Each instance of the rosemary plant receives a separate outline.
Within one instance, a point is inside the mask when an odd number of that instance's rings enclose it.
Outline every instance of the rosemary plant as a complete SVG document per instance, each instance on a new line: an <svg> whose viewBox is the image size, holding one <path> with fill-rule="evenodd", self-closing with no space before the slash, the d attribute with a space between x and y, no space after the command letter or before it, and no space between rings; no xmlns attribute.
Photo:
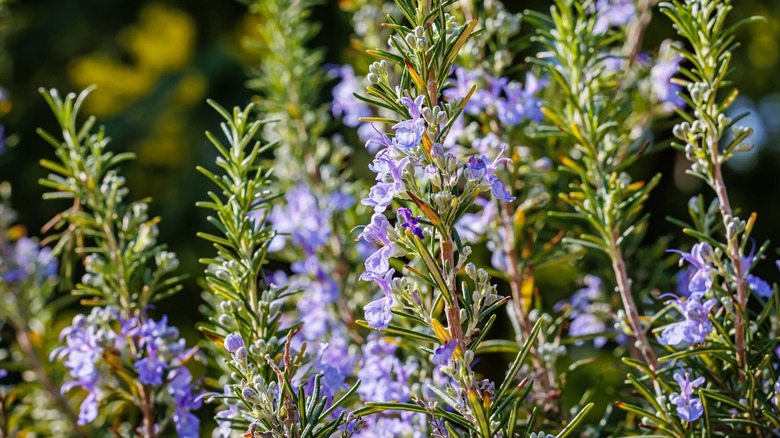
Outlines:
<svg viewBox="0 0 780 438"><path fill-rule="evenodd" d="M49 322L65 302L55 299L58 262L52 255L50 248L40 246L37 239L27 237L23 226L15 224L18 214L10 207L11 187L9 183L0 183L0 300L4 303L0 312L0 326L8 333L9 347L0 350L3 358L0 368L5 385L11 378L9 373L18 373L25 378L22 382L10 385L0 391L0 436L4 437L24 433L46 433L50 428L57 427L63 434L87 436L75 428L77 416L56 382L62 378L58 370L47 361L47 351L56 341L56 335L50 327Z"/></svg>
<svg viewBox="0 0 780 438"><path fill-rule="evenodd" d="M223 235L200 233L201 237L213 242L219 257L201 260L207 265L206 278L217 305L212 328L204 328L205 333L225 346L227 368L232 371L225 396L215 397L228 406L229 413L217 416L226 423L226 433L230 428L245 429L252 437L254 433L277 437L316 437L331 436L344 421L345 413L329 418L357 387L357 383L339 400L333 401L320 386L321 374L314 374L310 385L302 384L313 359L304 344L298 348L292 346L292 338L301 328L301 322L282 327L283 308L294 291L268 283L262 270L265 262L268 245L274 234L266 225L267 207L275 196L268 188L269 173L258 164L263 147L253 139L261 125L259 121L251 121L252 104L242 110L235 108L232 116L222 108L212 103L224 118L223 131L229 143L226 147L212 135L207 135L220 153L218 164L226 173L222 176L200 168L220 189L222 197L211 193L212 201L199 204L214 211L216 216L209 219Z"/></svg>
<svg viewBox="0 0 780 438"><path fill-rule="evenodd" d="M103 417L103 422L120 434L131 434L154 438L169 428L182 437L198 437L199 420L191 411L200 407L196 386L185 364L198 356L197 348L187 349L176 328L168 326L166 317L156 321L146 315L150 305L179 291L181 277L174 274L179 264L176 256L157 243L157 218L148 218L148 201L122 202L128 191L117 169L117 165L133 157L128 153L115 154L107 149L109 141L102 128L94 132L94 117L79 125L78 116L79 110L90 89L77 95L71 93L63 99L56 90L41 90L61 127L61 141L41 129L38 133L54 147L59 162L42 159L41 164L53 173L39 183L53 190L43 196L47 199L69 199L73 203L49 223L46 228L57 231L44 241L55 243L53 254L62 256L67 264L74 262L74 255L83 263L85 272L73 293L83 297L82 304L94 307L89 315L77 315L61 335L67 343L52 352L52 358L63 359L71 377L62 387L63 392L80 387L86 395L79 408L78 424L82 426L96 422L100 411L115 414L129 405L137 409L125 421ZM72 266L67 267L66 275L73 276Z"/></svg>
<svg viewBox="0 0 780 438"><path fill-rule="evenodd" d="M750 273L768 246L764 244L756 251L750 237L756 218L755 212L745 220L732 208L721 166L734 155L753 148L747 141L752 131L724 114L739 93L727 81L734 44L734 32L753 18L728 26L726 19L732 8L730 1L689 0L661 3L661 9L672 21L679 34L690 44L689 49L674 48L690 66L681 69L676 81L687 90L681 94L687 104L687 111L677 110L684 120L675 126L674 135L680 143L673 143L692 163L688 173L704 180L716 196L708 207L701 196L692 198L689 204L692 225L680 222L685 233L699 240L689 253L681 252L680 265L689 264L682 272L688 287L671 300L668 307L682 313L683 320L666 325L657 337L668 353L659 360L668 364L666 379L671 375L677 383L664 383L665 397L655 399L647 397L648 409L635 411L652 413L644 422L646 427L670 436L689 436L703 434L710 436L771 436L780 424L777 414L776 342L772 333L776 328L777 294L767 282ZM751 311L749 304L750 297L760 302L761 307Z"/></svg>
<svg viewBox="0 0 780 438"><path fill-rule="evenodd" d="M393 125L394 132L381 135L371 141L382 146L371 168L377 175L377 183L362 203L374 208L375 214L360 236L382 247L366 259L364 279L376 281L384 296L365 307L366 319L357 323L422 343L421 348L432 353L431 360L449 380L444 387L428 386L448 408L421 400L417 404L371 403L362 413L396 409L429 414L435 436L513 436L518 428L533 431L535 412L521 421L520 408L529 391L528 380L517 379L517 373L535 342L542 324L541 318L531 330L502 382L497 383L478 379L472 367L473 360L496 318L492 313L510 299L499 295L487 272L467 262L472 249L462 244L455 226L482 192L491 191L495 198L507 202L515 200L497 174L510 160L498 153L493 160L477 156L462 161L446 146L454 124L474 95L475 85L464 95L443 101L443 93L456 56L477 26L477 19L459 26L444 3L427 1L414 2L397 1L408 25L390 19L388 25L396 32L390 41L395 53L382 50L371 51L382 60L372 64L366 101L395 113L393 118L366 119ZM409 263L397 265L407 275L396 279L389 259L409 256ZM560 436L566 436L592 406L588 405L565 427ZM397 210L394 227L383 212L395 202L403 206ZM457 275L463 269L467 279L458 285ZM402 71L397 82L394 69ZM393 324L394 315L401 319Z"/></svg>

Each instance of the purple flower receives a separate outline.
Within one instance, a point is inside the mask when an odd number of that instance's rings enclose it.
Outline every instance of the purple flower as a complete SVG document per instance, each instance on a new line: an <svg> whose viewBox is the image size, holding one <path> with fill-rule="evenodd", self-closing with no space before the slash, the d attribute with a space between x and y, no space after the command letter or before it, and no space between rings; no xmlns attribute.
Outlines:
<svg viewBox="0 0 780 438"><path fill-rule="evenodd" d="M348 345L344 338L333 337L332 342L327 343L323 342L319 342L319 347L313 365L316 374L320 375L320 388L321 394L332 398L338 391L346 387L345 381L348 376L352 375L354 368L356 357L348 353ZM315 375L311 375L306 387L306 393L311 394L314 389L314 381Z"/></svg>
<svg viewBox="0 0 780 438"><path fill-rule="evenodd" d="M474 204L481 208L481 213L467 213L463 215L456 225L456 229L461 239L473 243L478 242L484 235L495 220L497 211L495 203L489 200L480 197L475 200Z"/></svg>
<svg viewBox="0 0 780 438"><path fill-rule="evenodd" d="M747 283L753 292L759 296L763 298L770 298L773 293L773 289L768 282L752 274L747 274Z"/></svg>
<svg viewBox="0 0 780 438"><path fill-rule="evenodd" d="M82 402L80 406L77 423L80 427L90 423L96 419L98 414L98 402L96 393L91 390Z"/></svg>
<svg viewBox="0 0 780 438"><path fill-rule="evenodd" d="M175 412L173 418L176 428L177 433L180 438L195 438L199 437L199 419L191 412L200 408L202 404L202 399L201 394L195 394L195 385L192 384L192 375L186 367L181 366L176 368L169 373L169 381L167 389L173 400L175 405Z"/></svg>
<svg viewBox="0 0 780 438"><path fill-rule="evenodd" d="M371 129L377 134L369 138L366 142L365 146L368 151L373 154L374 153L381 149L385 149L394 147L392 140L383 132L376 128L374 124L370 124Z"/></svg>
<svg viewBox="0 0 780 438"><path fill-rule="evenodd" d="M490 76L483 72L470 72L461 66L455 69L455 87L443 90L443 95L449 100L453 100L459 98L465 98L476 83L476 81L481 75ZM480 113L484 108L486 102L482 99L477 98L477 94L481 92L478 89L467 103L464 109L464 112L475 115Z"/></svg>
<svg viewBox="0 0 780 438"><path fill-rule="evenodd" d="M354 205L354 200L353 196L347 193L337 190L332 193L328 198L328 205L332 207L334 211L344 211L348 209Z"/></svg>
<svg viewBox="0 0 780 438"><path fill-rule="evenodd" d="M71 326L64 329L60 335L67 344L54 350L51 355L52 359L63 359L71 379L61 386L63 393L75 387L83 388L88 394L80 406L78 425L90 424L97 416L99 404L103 398L112 397L119 384L113 371L116 366L113 361L121 361L125 367L134 367L138 375L137 381L145 385L164 385L177 407L173 419L180 437L198 437L198 419L188 412L201 406L192 393L191 376L182 363L196 354L196 349L187 349L176 328L168 326L166 316L157 322L142 315L134 318L123 319L116 308L93 308L89 316L79 315L74 318ZM162 399L166 402L170 403L172 399ZM136 352L144 355L139 358Z"/></svg>
<svg viewBox="0 0 780 438"><path fill-rule="evenodd" d="M361 275L361 279L365 281L372 281L376 282L385 296L392 296L392 279L396 269L389 269L386 273L382 274L378 274L372 271L368 271Z"/></svg>
<svg viewBox="0 0 780 438"><path fill-rule="evenodd" d="M397 255L398 250L396 246L390 242L388 233L389 223L385 217L381 214L373 214L371 223L364 228L359 237L370 243L378 243L384 246L369 256L365 261L366 272L371 272L379 275L383 275L390 269L389 264L389 258Z"/></svg>
<svg viewBox="0 0 780 438"><path fill-rule="evenodd" d="M467 166L465 171L466 175L469 179L477 180L485 178L487 175L487 166L486 161L487 159L484 155L480 158L475 156L471 156L468 161Z"/></svg>
<svg viewBox="0 0 780 438"><path fill-rule="evenodd" d="M389 246L391 245L388 234L389 222L385 216L376 212L372 217L370 224L364 227L358 238L361 238L370 243L378 243L384 246Z"/></svg>
<svg viewBox="0 0 780 438"><path fill-rule="evenodd" d="M66 345L59 347L52 351L51 358L65 358L64 363L70 374L75 380L70 386L92 387L96 384L98 377L97 363L102 357L103 349L101 335L97 331L96 327L88 323L87 318L82 315L77 315L73 320L72 326L64 328L59 338L66 340Z"/></svg>
<svg viewBox="0 0 780 438"><path fill-rule="evenodd" d="M593 302L600 298L602 287L602 281L599 277L592 275L586 275L583 281L586 287L578 290L571 298L571 304L577 311L584 311Z"/></svg>
<svg viewBox="0 0 780 438"><path fill-rule="evenodd" d="M688 299L682 298L677 298L676 305L685 318L683 321L673 323L665 327L658 339L661 344L674 346L685 343L692 344L697 344L703 342L708 334L712 331L712 326L708 318L712 309L717 302L714 297L701 304L701 300L705 295L694 291Z"/></svg>
<svg viewBox="0 0 780 438"><path fill-rule="evenodd" d="M60 338L66 340L66 345L57 348L51 352L51 360L65 358L64 364L73 380L66 382L62 387L62 392L64 393L75 387L80 387L87 391L88 395L83 401L80 408L78 424L83 425L90 423L97 417L98 401L96 392L100 377L98 365L104 352L103 345L106 340L113 341L113 332L105 332L98 329L91 319L102 317L106 309L95 308L89 318L78 314L73 320L72 325L63 329Z"/></svg>
<svg viewBox="0 0 780 438"><path fill-rule="evenodd" d="M418 119L413 124L405 125L396 129L393 145L402 150L408 150L416 147L420 145L425 128L425 123L423 119Z"/></svg>
<svg viewBox="0 0 780 438"><path fill-rule="evenodd" d="M541 101L534 96L547 85L546 79L539 79L529 72L526 76L525 90L520 83L513 81L504 85L503 88L506 98L500 99L495 102L498 117L502 124L513 126L520 124L525 118L539 123L543 118L543 114L541 111Z"/></svg>
<svg viewBox="0 0 780 438"><path fill-rule="evenodd" d="M231 397L235 397L235 393L234 393L231 385L225 385L223 391L224 398L222 399L222 403L227 406L227 409L218 412L215 417L218 427L214 434L218 433L219 438L229 438L232 433L231 424L240 418L240 412L238 408L238 401L236 400L231 404ZM209 403L213 402L209 399Z"/></svg>
<svg viewBox="0 0 780 438"><path fill-rule="evenodd" d="M408 401L411 395L411 386L409 379L417 369L417 365L412 359L408 359L406 363L394 356L397 348L397 344L382 337L373 335L368 338L368 342L362 346L363 359L360 364L357 376L362 382L357 391L363 400L368 401L381 402L398 401L403 403Z"/></svg>
<svg viewBox="0 0 780 438"><path fill-rule="evenodd" d="M383 293L383 297L367 304L364 308L366 320L372 328L379 329L386 329L392 317L390 309L393 303L392 288L391 284L395 269L390 269L385 273L378 273L370 270L361 275L361 279L368 281L375 281Z"/></svg>
<svg viewBox="0 0 780 438"><path fill-rule="evenodd" d="M481 158L477 158L474 156L470 157L466 172L467 176L473 179L488 178L492 177L494 172L495 172L500 164L505 163L512 163L511 159L502 156L506 150L505 146L493 161L487 164L489 160L484 154Z"/></svg>
<svg viewBox="0 0 780 438"><path fill-rule="evenodd" d="M603 320L592 314L587 313L583 313L574 318L569 327L569 335L573 337L578 337L591 335L605 332L607 327ZM607 339L601 336L594 339L594 346L597 348L601 348L606 343ZM575 345L583 343L581 341L576 341Z"/></svg>
<svg viewBox="0 0 780 438"><path fill-rule="evenodd" d="M395 160L391 155L395 152L391 149L386 149L379 152L368 168L377 174L375 181L392 183L396 185L396 192L404 191L403 180L403 172L411 161L408 157L404 157L399 160Z"/></svg>
<svg viewBox="0 0 780 438"><path fill-rule="evenodd" d="M433 358L433 364L439 366L444 366L448 365L454 353L457 346L457 341L453 339L440 346L435 350Z"/></svg>
<svg viewBox="0 0 780 438"><path fill-rule="evenodd" d="M494 198L508 202L514 201L517 198L512 196L510 192L506 190L503 182L495 176L492 176L487 179L491 187Z"/></svg>
<svg viewBox="0 0 780 438"><path fill-rule="evenodd" d="M8 371L4 369L0 369L0 379L7 377L8 373Z"/></svg>
<svg viewBox="0 0 780 438"><path fill-rule="evenodd" d="M680 393L671 395L670 400L677 408L677 412L681 419L690 422L695 421L703 415L703 407L700 399L693 397L694 388L698 387L705 382L704 377L700 377L690 382L690 374L682 369L683 373L674 373L674 378L677 382L680 388Z"/></svg>
<svg viewBox="0 0 780 438"><path fill-rule="evenodd" d="M240 334L230 334L226 336L224 341L224 345L227 351L231 353L235 352L240 348L245 346L244 341Z"/></svg>
<svg viewBox="0 0 780 438"><path fill-rule="evenodd" d="M484 89L477 89L470 100L470 104L472 102L480 108L484 108L490 105L495 105L500 101L502 92L504 92L505 88L509 81L508 78L495 78L487 73L480 74L485 78L488 86Z"/></svg>
<svg viewBox="0 0 780 438"><path fill-rule="evenodd" d="M134 364L134 366L139 375L138 377L138 381L146 385L162 385L164 369L169 366L165 363L157 358L156 348L152 347L148 347L148 356L138 360Z"/></svg>
<svg viewBox="0 0 780 438"><path fill-rule="evenodd" d="M636 12L633 0L598 0L596 3L596 9L599 14L598 18L593 30L594 34L601 34L607 31L608 27L621 26L628 24Z"/></svg>
<svg viewBox="0 0 780 438"><path fill-rule="evenodd" d="M393 184L387 183L379 183L370 189L369 196L361 201L361 204L373 207L375 212L380 212L384 211L394 198L396 193Z"/></svg>
<svg viewBox="0 0 780 438"><path fill-rule="evenodd" d="M659 53L659 57L657 63L651 68L650 75L652 86L659 101L663 104L663 108L666 112L670 112L677 108L682 108L686 103L678 94L683 88L679 85L670 81L677 73L682 56L673 50L674 43L668 39L662 43Z"/></svg>
<svg viewBox="0 0 780 438"><path fill-rule="evenodd" d="M391 157L392 149L384 149L378 153L373 162L369 167L373 171L378 174L375 180L379 182L370 190L368 198L362 200L361 204L373 207L375 212L379 213L383 212L392 201L395 195L406 191L403 179L403 174L404 170L410 162L409 158L405 157L397 161Z"/></svg>
<svg viewBox="0 0 780 438"><path fill-rule="evenodd" d="M694 245L690 253L686 253L678 250L670 250L668 251L681 254L680 265L684 262L690 263L695 269L692 273L689 281L687 285L687 290L691 293L704 293L708 291L712 288L713 281L712 274L712 266L708 259L711 253L711 248L709 244L705 242L701 242Z"/></svg>
<svg viewBox="0 0 780 438"><path fill-rule="evenodd" d="M5 141L6 143L5 129L4 125L0 124L0 154L3 154L5 151Z"/></svg>
<svg viewBox="0 0 780 438"><path fill-rule="evenodd" d="M392 246L387 246L381 248L367 258L364 263L367 273L372 273L380 275L384 275L390 269L389 260L394 254L394 250Z"/></svg>
<svg viewBox="0 0 780 438"><path fill-rule="evenodd" d="M493 175L499 165L505 162L511 162L511 160L502 156L506 149L504 148L499 153L495 160L488 164L489 159L484 155L480 158L474 156L470 157L464 172L466 176L469 180L482 180L482 182L489 185L494 196L498 199L510 202L516 199L506 190L502 181L497 176Z"/></svg>
<svg viewBox="0 0 780 438"><path fill-rule="evenodd" d="M6 272L0 272L0 279L10 283L11 282L17 283L32 279L38 283L42 283L47 279L52 277L56 274L58 266L58 260L52 256L50 248L46 247L41 248L35 240L26 237L22 237L16 241L10 251L10 269Z"/></svg>
<svg viewBox="0 0 780 438"><path fill-rule="evenodd" d="M340 78L341 80L333 89L333 100L331 106L331 111L335 117L341 117L344 125L354 128L364 124L360 120L361 117L370 117L372 113L368 104L355 97L354 94L360 91L362 87L355 75L352 66L347 64L343 66L334 68L329 72L332 77Z"/></svg>
<svg viewBox="0 0 780 438"><path fill-rule="evenodd" d="M688 288L688 284L689 284L693 276L697 272L697 268L694 266L689 266L684 269L680 270L675 276L677 283L677 295L681 297L686 297L690 296L691 292Z"/></svg>
<svg viewBox="0 0 780 438"><path fill-rule="evenodd" d="M602 281L598 276L588 275L584 278L585 287L580 289L573 294L570 300L558 302L554 307L555 311L560 312L569 306L571 307L571 317L573 318L569 328L569 335L573 337L585 336L607 332L607 325L603 318L598 315L605 313L597 301L601 298ZM607 341L606 337L601 336L594 339L594 346L601 348ZM581 345L585 342L581 341L575 341L575 345Z"/></svg>
<svg viewBox="0 0 780 438"><path fill-rule="evenodd" d="M393 302L393 298L389 296L386 296L369 303L364 306L365 316L369 326L379 330L387 328L389 323L392 318L391 307Z"/></svg>
<svg viewBox="0 0 780 438"><path fill-rule="evenodd" d="M425 96L421 95L413 100L409 97L404 97L399 100L408 108L411 118L407 120L400 122L393 126L395 133L393 144L401 150L408 150L416 147L420 144L425 127L425 121L422 117L422 107Z"/></svg>
<svg viewBox="0 0 780 438"><path fill-rule="evenodd" d="M298 268L305 268L305 270L295 271L300 274L293 277L289 283L290 288L304 291L301 295L296 305L299 312L300 321L305 322L300 333L307 341L317 342L328 333L335 330L337 324L328 308L333 303L338 299L339 293L338 286L317 257L312 255Z"/></svg>
<svg viewBox="0 0 780 438"><path fill-rule="evenodd" d="M286 205L276 205L268 216L268 220L278 233L286 234L286 236L278 235L269 246L269 251L274 252L283 249L288 237L295 246L302 248L307 253L312 253L326 244L331 234L331 227L330 222L333 211L321 207L319 199L308 186L302 184L287 191L285 195Z"/></svg>
<svg viewBox="0 0 780 438"><path fill-rule="evenodd" d="M403 219L402 227L408 228L416 236L421 240L423 240L424 236L422 228L418 226L420 219L419 217L412 217L412 210L405 208L400 208L397 212Z"/></svg>

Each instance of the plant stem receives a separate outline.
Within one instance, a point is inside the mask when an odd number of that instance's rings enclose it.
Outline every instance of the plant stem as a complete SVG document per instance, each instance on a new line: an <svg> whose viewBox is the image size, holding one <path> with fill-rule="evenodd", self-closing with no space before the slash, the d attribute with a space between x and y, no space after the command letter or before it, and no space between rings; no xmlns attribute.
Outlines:
<svg viewBox="0 0 780 438"><path fill-rule="evenodd" d="M637 12L634 20L631 21L628 27L625 43L623 47L623 52L627 57L630 64L634 64L641 49L641 45L645 31L652 18L652 7L656 2L656 0L639 0L637 3Z"/></svg>
<svg viewBox="0 0 780 438"><path fill-rule="evenodd" d="M610 243L610 256L614 273L624 309L634 336L637 340L639 350L648 366L653 374L654 380L657 367L657 360L642 325L632 293L632 286L631 281L627 274L626 267L621 248L617 242L618 232L613 230L612 235L613 237Z"/></svg>
<svg viewBox="0 0 780 438"><path fill-rule="evenodd" d="M507 274L510 278L510 286L518 324L522 331L523 339L528 339L532 329L532 326L524 308L522 292L523 277L523 273L519 268L519 261L515 245L515 239L513 221L514 216L511 210L511 204L508 202L501 202L501 225L504 230L503 250L507 256ZM555 385L552 367L546 367L539 358L535 348L530 354L537 374L545 376L547 378L540 380L543 389L547 394Z"/></svg>
<svg viewBox="0 0 780 438"><path fill-rule="evenodd" d="M728 235L727 255L732 264L737 284L737 298L734 311L736 360L739 370L740 381L744 384L746 377L745 373L746 357L745 322L742 312L746 309L748 298L747 293L745 269L743 265L742 254L737 237ZM720 211L727 230L729 226L728 220L733 214L727 190L722 173L718 142L712 134L707 138L712 168L712 187L716 193L720 206ZM714 132L714 126L710 126L710 132Z"/></svg>
<svg viewBox="0 0 780 438"><path fill-rule="evenodd" d="M466 348L460 316L459 300L457 294L457 288L455 283L454 260L454 249L451 234L442 239L441 248L442 267L449 289L449 293L452 298L452 302L445 304L445 313L451 337L455 339L461 351L465 352Z"/></svg>
<svg viewBox="0 0 780 438"><path fill-rule="evenodd" d="M151 388L147 385L142 385L142 399L143 407L142 405L144 432L144 438L156 438L155 427L155 413L153 405L154 402Z"/></svg>

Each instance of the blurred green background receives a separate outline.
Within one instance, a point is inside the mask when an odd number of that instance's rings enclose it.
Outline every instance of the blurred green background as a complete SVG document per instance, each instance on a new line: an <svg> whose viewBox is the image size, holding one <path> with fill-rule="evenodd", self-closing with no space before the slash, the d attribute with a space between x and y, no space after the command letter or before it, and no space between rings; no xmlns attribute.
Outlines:
<svg viewBox="0 0 780 438"><path fill-rule="evenodd" d="M243 105L253 96L244 86L250 68L260 62L241 49L240 39L256 25L239 2L227 0L132 1L64 0L21 0L0 4L0 85L9 92L10 102L0 107L0 120L15 146L0 155L0 179L12 182L14 189L13 203L30 235L37 235L42 225L66 205L59 202L43 202L37 180L45 174L37 160L53 156L53 149L36 135L35 128L55 129L54 119L37 90L41 86L73 92L95 83L99 86L87 102L86 110L99 118L113 139L113 149L137 153L138 160L123 167L133 199L152 196L152 212L162 217L160 239L179 255L183 269L192 275L184 291L159 306L192 342L200 338L193 326L202 317L198 312L201 289L195 281L202 270L196 259L212 253L210 246L194 236L197 231L208 229L203 213L193 205L212 187L209 181L194 170L196 165L211 165L215 157L202 132L217 129L218 118L204 100L209 97L226 106ZM780 242L780 37L780 0L736 0L733 21L752 15L762 15L768 20L742 29L737 36L742 45L735 56L733 80L742 93L734 112L752 111L746 121L755 131L756 149L728 167L726 176L735 204L745 212L759 211L756 237ZM667 145L670 122L659 127L659 144L635 168L636 177L645 179L660 171L665 176L647 204L652 217L648 240L673 233L673 247L685 243L677 228L663 219L668 215L685 218L688 197L706 188L683 173L688 163ZM319 21L323 31L312 43L325 50L328 63L348 63L357 52L350 50L350 15L341 10L339 2L331 0L312 10L312 19ZM675 37L669 21L658 13L646 36L646 47L657 47L663 39ZM549 1L506 1L511 10L548 8ZM770 281L779 278L773 263L763 263L756 273ZM360 148L353 132L346 135Z"/></svg>

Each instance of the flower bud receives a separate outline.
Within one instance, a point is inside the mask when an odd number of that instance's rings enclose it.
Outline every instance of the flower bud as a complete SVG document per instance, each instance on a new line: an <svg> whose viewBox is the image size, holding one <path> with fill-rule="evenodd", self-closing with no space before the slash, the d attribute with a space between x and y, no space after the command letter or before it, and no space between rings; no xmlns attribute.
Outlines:
<svg viewBox="0 0 780 438"><path fill-rule="evenodd" d="M691 127L689 123L684 122L674 126L673 131L673 135L680 140L686 141L691 131Z"/></svg>
<svg viewBox="0 0 780 438"><path fill-rule="evenodd" d="M405 38L406 43L412 48L416 48L416 38L411 34L407 34Z"/></svg>
<svg viewBox="0 0 780 438"><path fill-rule="evenodd" d="M258 396L257 392L253 389L249 387L245 387L242 391L242 397L247 401L256 401L256 400Z"/></svg>
<svg viewBox="0 0 780 438"><path fill-rule="evenodd" d="M245 346L244 341L240 335L236 334L229 334L225 339L224 343L225 347L228 352L232 353L236 352L240 348Z"/></svg>

